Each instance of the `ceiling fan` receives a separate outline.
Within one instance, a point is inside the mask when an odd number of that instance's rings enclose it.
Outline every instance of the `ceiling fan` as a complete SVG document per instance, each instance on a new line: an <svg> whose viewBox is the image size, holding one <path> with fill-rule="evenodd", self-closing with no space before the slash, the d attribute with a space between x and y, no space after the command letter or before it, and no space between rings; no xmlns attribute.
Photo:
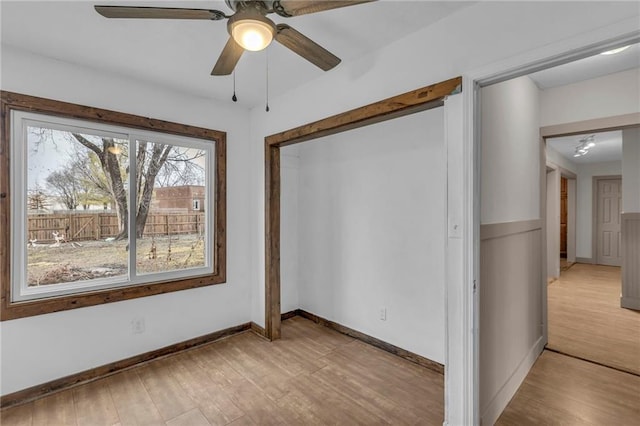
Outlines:
<svg viewBox="0 0 640 426"><path fill-rule="evenodd" d="M336 56L296 30L286 24L276 24L265 15L273 13L286 18L375 1L369 0L225 0L226 4L236 13L230 15L218 10L179 8L96 5L95 10L101 15L108 18L178 19L209 20L215 21L228 19L227 28L230 36L210 75L228 75L232 73L237 63L245 50L258 51L267 47L273 39L325 71L330 70L342 61Z"/></svg>

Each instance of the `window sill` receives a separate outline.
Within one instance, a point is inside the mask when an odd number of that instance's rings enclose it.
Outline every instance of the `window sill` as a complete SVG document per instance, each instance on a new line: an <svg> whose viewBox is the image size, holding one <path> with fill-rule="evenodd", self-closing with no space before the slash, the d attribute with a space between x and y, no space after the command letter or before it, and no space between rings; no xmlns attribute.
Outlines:
<svg viewBox="0 0 640 426"><path fill-rule="evenodd" d="M2 311L0 315L0 320L3 321L50 313L120 301L184 290L225 283L226 277L222 274L214 274L209 276L134 286L92 292L25 302L10 302L2 296Z"/></svg>

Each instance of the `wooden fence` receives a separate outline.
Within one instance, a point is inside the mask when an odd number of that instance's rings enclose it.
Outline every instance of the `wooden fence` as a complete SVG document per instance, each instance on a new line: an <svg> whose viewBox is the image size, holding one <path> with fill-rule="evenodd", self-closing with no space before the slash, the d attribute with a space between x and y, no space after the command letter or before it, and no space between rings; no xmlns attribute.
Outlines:
<svg viewBox="0 0 640 426"><path fill-rule="evenodd" d="M60 235L64 235L68 241L99 240L116 236L118 232L118 219L115 213L56 213L52 214L38 214L28 215L28 240L36 240L40 243L54 242L52 233L57 231ZM184 213L149 214L145 226L144 235L149 236L204 233L205 221L204 213L200 212Z"/></svg>

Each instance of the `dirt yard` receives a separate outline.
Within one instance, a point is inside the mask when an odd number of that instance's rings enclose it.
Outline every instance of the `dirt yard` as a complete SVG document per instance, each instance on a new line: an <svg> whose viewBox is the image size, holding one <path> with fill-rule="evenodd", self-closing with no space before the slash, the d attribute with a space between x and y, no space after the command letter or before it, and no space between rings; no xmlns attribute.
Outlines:
<svg viewBox="0 0 640 426"><path fill-rule="evenodd" d="M28 259L27 273L29 286L44 285L121 276L127 276L128 255L127 241L82 241L79 247L70 243L63 243L58 247L47 245L37 245L27 248ZM200 240L196 234L189 234L170 237L164 236L155 238L145 237L137 242L137 251L136 270L138 274L176 270L204 266L204 241ZM151 249L155 244L155 250Z"/></svg>

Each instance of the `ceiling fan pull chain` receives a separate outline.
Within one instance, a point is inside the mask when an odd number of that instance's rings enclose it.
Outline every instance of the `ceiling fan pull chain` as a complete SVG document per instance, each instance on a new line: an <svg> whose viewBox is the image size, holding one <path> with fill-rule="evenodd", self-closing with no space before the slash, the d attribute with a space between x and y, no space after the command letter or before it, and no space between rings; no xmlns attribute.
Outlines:
<svg viewBox="0 0 640 426"><path fill-rule="evenodd" d="M270 111L269 104L269 56L268 49L266 49L266 106L265 111L268 112Z"/></svg>
<svg viewBox="0 0 640 426"><path fill-rule="evenodd" d="M233 76L233 93L232 100L233 102L237 102L236 89L236 74L234 69Z"/></svg>

